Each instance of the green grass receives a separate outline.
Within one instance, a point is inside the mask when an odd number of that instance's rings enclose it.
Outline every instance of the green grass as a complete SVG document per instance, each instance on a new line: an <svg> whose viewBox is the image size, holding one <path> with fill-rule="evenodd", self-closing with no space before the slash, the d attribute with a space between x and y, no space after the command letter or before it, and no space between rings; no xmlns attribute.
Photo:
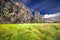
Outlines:
<svg viewBox="0 0 60 40"><path fill-rule="evenodd" d="M35 23L33 24L0 24L0 40L60 40L60 23L39 23L41 24L37 23L38 24Z"/></svg>

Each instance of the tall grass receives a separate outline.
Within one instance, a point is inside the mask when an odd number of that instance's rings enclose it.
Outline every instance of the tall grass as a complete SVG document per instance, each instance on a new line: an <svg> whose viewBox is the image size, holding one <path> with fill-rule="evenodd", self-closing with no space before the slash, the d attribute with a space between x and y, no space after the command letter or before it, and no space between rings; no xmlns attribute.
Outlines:
<svg viewBox="0 0 60 40"><path fill-rule="evenodd" d="M40 23L36 24L37 23L33 24L0 24L0 40L60 40L60 23L53 23L55 24L51 23L44 23L38 24Z"/></svg>

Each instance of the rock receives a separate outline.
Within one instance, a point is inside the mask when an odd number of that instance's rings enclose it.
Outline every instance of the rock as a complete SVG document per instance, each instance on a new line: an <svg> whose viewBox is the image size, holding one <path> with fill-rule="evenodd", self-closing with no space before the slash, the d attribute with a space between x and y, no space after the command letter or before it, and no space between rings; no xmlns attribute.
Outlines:
<svg viewBox="0 0 60 40"><path fill-rule="evenodd" d="M11 0L0 0L0 5L1 3L0 10L0 23L26 23L30 22L31 17L31 13L32 14L30 9L23 4L18 2L14 2Z"/></svg>
<svg viewBox="0 0 60 40"><path fill-rule="evenodd" d="M34 20L34 21L38 23L42 22L42 17L39 11L35 11Z"/></svg>

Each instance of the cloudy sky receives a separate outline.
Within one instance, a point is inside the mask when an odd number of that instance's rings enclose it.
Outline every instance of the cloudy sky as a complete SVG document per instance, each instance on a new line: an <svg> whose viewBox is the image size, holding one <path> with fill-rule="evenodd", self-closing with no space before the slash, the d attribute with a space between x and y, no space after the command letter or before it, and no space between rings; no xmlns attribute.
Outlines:
<svg viewBox="0 0 60 40"><path fill-rule="evenodd" d="M23 3L30 8L34 10L37 10L41 12L41 14L52 14L60 12L60 0L13 0L15 1L22 2Z"/></svg>
<svg viewBox="0 0 60 40"><path fill-rule="evenodd" d="M57 13L53 14L45 14L44 17L45 18L57 17L59 17L60 19L60 13Z"/></svg>
<svg viewBox="0 0 60 40"><path fill-rule="evenodd" d="M52 20L56 22L56 21L60 21L60 13L56 13L54 14L45 14L43 17L48 20Z"/></svg>

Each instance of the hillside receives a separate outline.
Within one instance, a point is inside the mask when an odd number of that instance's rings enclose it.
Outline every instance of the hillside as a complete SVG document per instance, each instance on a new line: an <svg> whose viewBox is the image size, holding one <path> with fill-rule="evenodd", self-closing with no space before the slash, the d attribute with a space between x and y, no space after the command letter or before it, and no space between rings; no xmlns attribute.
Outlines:
<svg viewBox="0 0 60 40"><path fill-rule="evenodd" d="M31 14L32 14L30 9L27 7L22 3L18 2L14 2L11 0L0 0L0 23L22 23L29 22L29 21L31 18Z"/></svg>

